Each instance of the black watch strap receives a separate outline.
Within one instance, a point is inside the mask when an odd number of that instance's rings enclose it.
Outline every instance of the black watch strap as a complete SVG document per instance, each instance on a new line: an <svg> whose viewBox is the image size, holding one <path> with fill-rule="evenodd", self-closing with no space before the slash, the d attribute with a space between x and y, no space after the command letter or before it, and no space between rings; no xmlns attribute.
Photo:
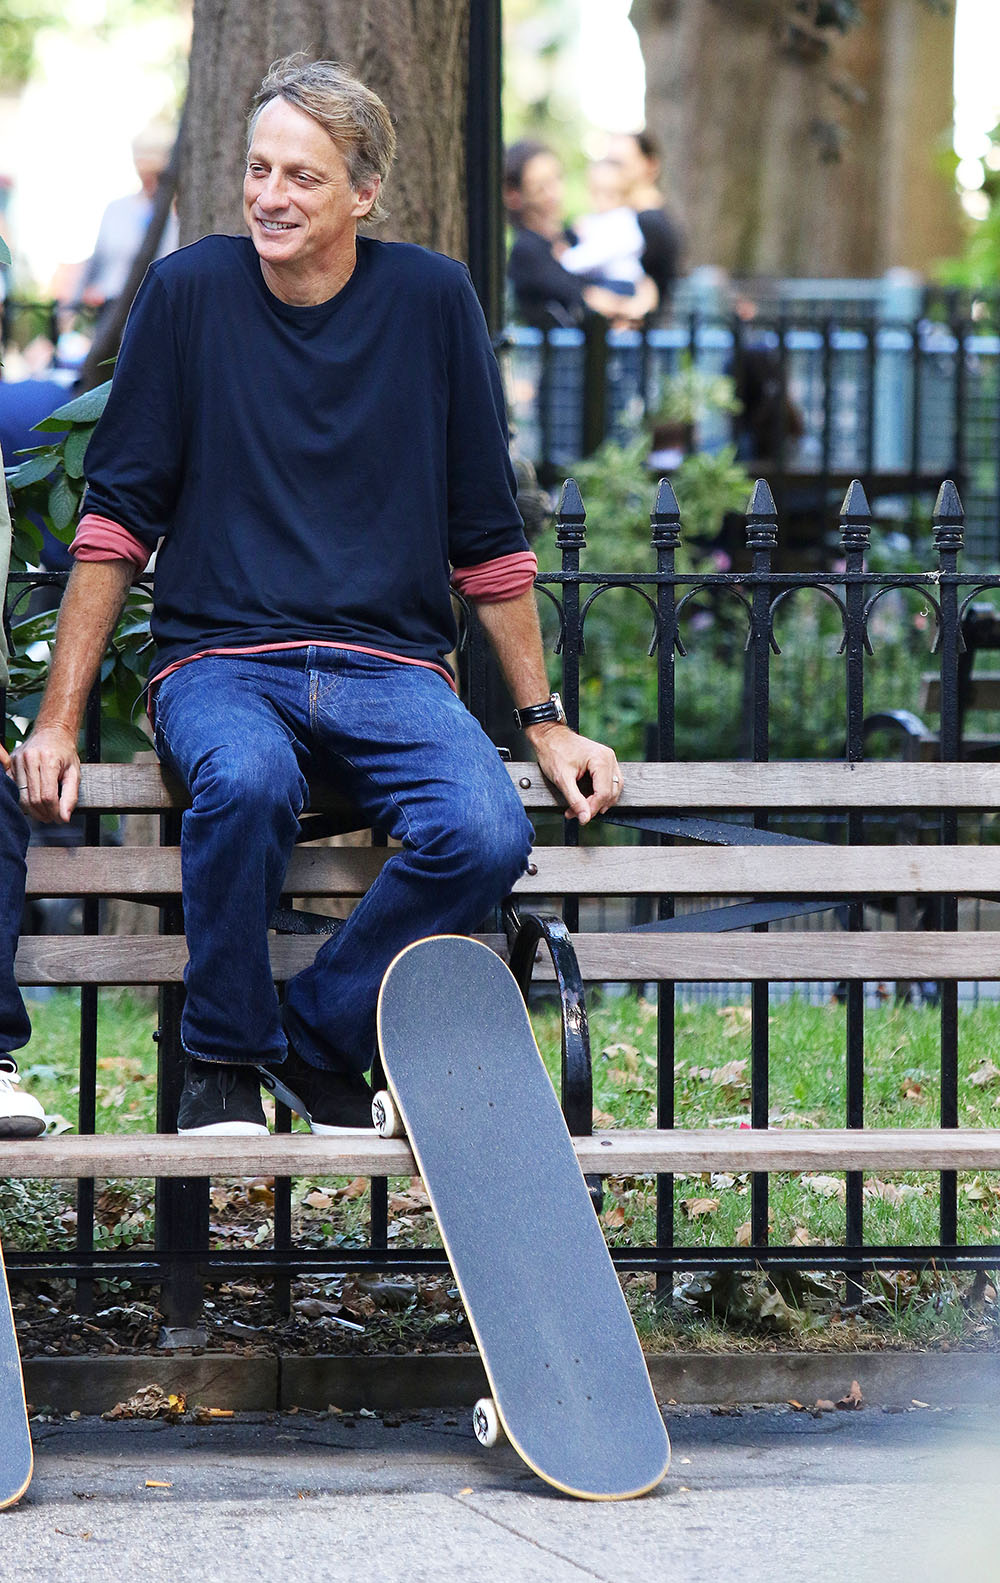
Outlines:
<svg viewBox="0 0 1000 1583"><path fill-rule="evenodd" d="M515 724L519 730L539 724L549 722L565 723L566 715L559 692L553 692L547 700L538 704L514 709L513 713Z"/></svg>

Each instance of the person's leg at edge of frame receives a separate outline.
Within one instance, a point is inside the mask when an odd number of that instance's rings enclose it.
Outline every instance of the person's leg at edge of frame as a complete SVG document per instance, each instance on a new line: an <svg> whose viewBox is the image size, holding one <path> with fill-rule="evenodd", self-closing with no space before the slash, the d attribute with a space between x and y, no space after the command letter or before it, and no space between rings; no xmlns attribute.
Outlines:
<svg viewBox="0 0 1000 1583"><path fill-rule="evenodd" d="M298 714L308 707L304 649L297 661L291 652L273 663L258 657L210 656L191 663L164 679L156 699L155 732L157 751L187 786L193 802L182 818L181 853L185 928L189 953L181 1034L187 1067L177 1123L180 1132L256 1134L266 1132L256 1062L284 1060L285 1046L268 952L267 927L279 895L307 793Z"/></svg>
<svg viewBox="0 0 1000 1583"><path fill-rule="evenodd" d="M286 1064L272 1071L276 1094L321 1132L370 1125L370 1090L363 1078L375 1054L375 1013L382 976L397 952L427 934L472 931L508 891L527 866L533 831L496 749L441 676L425 668L351 655L334 663L318 660L313 685L313 740L318 763L325 752L341 785L372 822L403 842L345 924L323 945L313 965L295 977L287 988L284 1019L289 1048Z"/></svg>
<svg viewBox="0 0 1000 1583"><path fill-rule="evenodd" d="M22 916L25 888L25 855L28 839L28 824L19 806L16 784L5 774L0 773L0 1137L35 1137L45 1129L45 1113L39 1101L22 1088L14 1052L24 1047L30 1038L30 1023L14 973L14 959Z"/></svg>

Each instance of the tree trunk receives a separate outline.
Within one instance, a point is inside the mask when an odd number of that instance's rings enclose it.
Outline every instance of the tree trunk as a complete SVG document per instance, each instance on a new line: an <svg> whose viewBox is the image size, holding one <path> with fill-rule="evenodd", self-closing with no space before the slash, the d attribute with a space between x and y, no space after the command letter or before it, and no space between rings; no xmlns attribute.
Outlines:
<svg viewBox="0 0 1000 1583"><path fill-rule="evenodd" d="M646 123L664 141L665 188L686 229L688 264L717 264L735 275L873 276L898 263L922 270L960 245L959 210L950 179L935 165L952 117L953 20L914 0L868 0L863 21L835 42L829 54L792 54L782 48L776 23L784 8L754 0L633 0L631 15L642 44L647 76Z"/></svg>
<svg viewBox="0 0 1000 1583"><path fill-rule="evenodd" d="M394 120L398 141L397 159L387 185L388 219L373 232L383 239L413 241L457 257L465 257L465 129L469 0L255 0L251 6L236 0L195 0L186 134L179 205L181 240L186 243L212 232L242 234L241 191L245 152L245 120L256 88L273 60L303 49L313 58L335 59L347 65L384 100Z"/></svg>

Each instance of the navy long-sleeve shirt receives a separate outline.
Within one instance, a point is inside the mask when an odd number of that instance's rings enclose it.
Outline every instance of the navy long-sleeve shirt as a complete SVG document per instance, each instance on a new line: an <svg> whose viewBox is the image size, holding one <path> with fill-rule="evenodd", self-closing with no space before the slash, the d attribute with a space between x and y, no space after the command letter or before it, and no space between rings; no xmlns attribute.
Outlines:
<svg viewBox="0 0 1000 1583"><path fill-rule="evenodd" d="M158 541L152 629L157 648L155 673L207 649L340 641L442 666L456 636L449 590L450 568L471 567L528 550L514 496L500 377L482 314L465 266L415 246L358 238L356 270L336 297L318 306L289 306L268 291L250 239L212 236L153 264L131 311L107 406L88 447L85 511L116 525L151 551Z"/></svg>

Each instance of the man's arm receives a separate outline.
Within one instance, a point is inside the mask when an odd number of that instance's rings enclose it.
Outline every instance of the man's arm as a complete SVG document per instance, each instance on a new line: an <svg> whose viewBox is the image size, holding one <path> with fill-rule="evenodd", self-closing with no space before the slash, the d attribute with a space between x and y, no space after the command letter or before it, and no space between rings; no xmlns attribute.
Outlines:
<svg viewBox="0 0 1000 1583"><path fill-rule="evenodd" d="M576 817L583 823L617 803L622 789L621 771L612 749L581 736L561 723L548 722L525 729L543 775L562 793L567 805L567 817ZM506 683L517 707L522 708L544 701L550 694L534 590L530 588L524 593L508 601L476 601L476 612L496 654ZM589 773L592 791L586 796L578 784Z"/></svg>
<svg viewBox="0 0 1000 1583"><path fill-rule="evenodd" d="M68 821L77 802L80 774L77 740L87 700L137 569L130 561L116 560L85 562L77 561L70 575L60 609L56 640L49 679L32 734L12 755L12 767L24 807L42 822Z"/></svg>

